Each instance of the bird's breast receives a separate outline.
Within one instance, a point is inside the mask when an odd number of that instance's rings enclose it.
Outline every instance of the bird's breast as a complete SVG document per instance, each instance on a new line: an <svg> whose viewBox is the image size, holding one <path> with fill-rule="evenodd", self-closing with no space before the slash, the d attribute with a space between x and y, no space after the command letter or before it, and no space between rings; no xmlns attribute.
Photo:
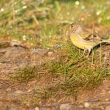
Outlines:
<svg viewBox="0 0 110 110"><path fill-rule="evenodd" d="M70 37L71 40L73 44L74 45L79 48L82 49L88 49L93 47L94 43L89 41L84 40L80 35L76 34L72 34Z"/></svg>

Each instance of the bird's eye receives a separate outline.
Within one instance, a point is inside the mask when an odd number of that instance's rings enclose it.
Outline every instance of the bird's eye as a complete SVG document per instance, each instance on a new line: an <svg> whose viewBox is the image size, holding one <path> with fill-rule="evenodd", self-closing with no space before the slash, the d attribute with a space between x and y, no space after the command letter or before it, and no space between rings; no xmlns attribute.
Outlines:
<svg viewBox="0 0 110 110"><path fill-rule="evenodd" d="M74 24L72 22L71 27L74 27Z"/></svg>

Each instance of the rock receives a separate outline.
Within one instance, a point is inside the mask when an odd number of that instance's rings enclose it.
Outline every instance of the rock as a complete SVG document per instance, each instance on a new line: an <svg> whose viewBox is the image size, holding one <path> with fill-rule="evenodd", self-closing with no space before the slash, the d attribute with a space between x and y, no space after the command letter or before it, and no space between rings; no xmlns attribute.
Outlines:
<svg viewBox="0 0 110 110"><path fill-rule="evenodd" d="M68 103L64 103L66 104L61 104L60 106L60 110L73 110L73 105Z"/></svg>
<svg viewBox="0 0 110 110"><path fill-rule="evenodd" d="M90 104L89 102L85 102L84 105L85 108L87 108L91 105Z"/></svg>
<svg viewBox="0 0 110 110"><path fill-rule="evenodd" d="M41 110L37 107L35 107L35 110Z"/></svg>
<svg viewBox="0 0 110 110"><path fill-rule="evenodd" d="M81 109L84 108L83 104L79 104L79 106L77 106Z"/></svg>
<svg viewBox="0 0 110 110"><path fill-rule="evenodd" d="M35 54L39 54L37 55L43 56L47 54L49 50L47 49L43 49L37 48L39 49L32 49L32 53Z"/></svg>
<svg viewBox="0 0 110 110"><path fill-rule="evenodd" d="M20 47L26 49L28 49L28 46L24 43L20 41L17 40L13 40L10 42L10 46L13 47Z"/></svg>
<svg viewBox="0 0 110 110"><path fill-rule="evenodd" d="M110 110L110 105L108 105L105 110Z"/></svg>
<svg viewBox="0 0 110 110"><path fill-rule="evenodd" d="M24 94L24 92L20 90L15 91L12 95L17 96Z"/></svg>
<svg viewBox="0 0 110 110"><path fill-rule="evenodd" d="M51 51L49 51L48 54L49 57L53 56L53 52Z"/></svg>
<svg viewBox="0 0 110 110"><path fill-rule="evenodd" d="M17 40L13 40L10 42L10 46L13 46L11 47L16 46L20 46L21 44L21 42Z"/></svg>
<svg viewBox="0 0 110 110"><path fill-rule="evenodd" d="M14 92L16 93L14 94L23 94L24 92L20 90L18 90Z"/></svg>

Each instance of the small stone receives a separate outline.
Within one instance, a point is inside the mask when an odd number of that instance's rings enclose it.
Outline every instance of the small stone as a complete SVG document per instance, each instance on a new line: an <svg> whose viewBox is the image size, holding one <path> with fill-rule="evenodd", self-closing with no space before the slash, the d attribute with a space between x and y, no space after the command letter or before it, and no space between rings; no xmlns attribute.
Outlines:
<svg viewBox="0 0 110 110"><path fill-rule="evenodd" d="M35 110L41 110L37 107L35 107Z"/></svg>
<svg viewBox="0 0 110 110"><path fill-rule="evenodd" d="M20 46L21 44L21 42L17 40L12 40L10 43L10 44L12 47L16 46Z"/></svg>
<svg viewBox="0 0 110 110"><path fill-rule="evenodd" d="M110 105L108 105L105 110L110 110Z"/></svg>
<svg viewBox="0 0 110 110"><path fill-rule="evenodd" d="M18 90L14 92L17 94L22 94L24 92L20 90Z"/></svg>
<svg viewBox="0 0 110 110"><path fill-rule="evenodd" d="M64 104L61 104L60 106L60 110L73 110L73 105L72 105L68 103Z"/></svg>
<svg viewBox="0 0 110 110"><path fill-rule="evenodd" d="M84 105L85 108L87 108L91 105L87 102L85 102Z"/></svg>
<svg viewBox="0 0 110 110"><path fill-rule="evenodd" d="M9 92L11 91L11 88L7 88L6 91Z"/></svg>
<svg viewBox="0 0 110 110"><path fill-rule="evenodd" d="M79 106L79 108L83 108L84 107L81 103Z"/></svg>
<svg viewBox="0 0 110 110"><path fill-rule="evenodd" d="M28 93L33 91L30 89L29 88L27 92L28 92Z"/></svg>
<svg viewBox="0 0 110 110"><path fill-rule="evenodd" d="M106 97L105 101L109 101L108 97L107 99Z"/></svg>
<svg viewBox="0 0 110 110"><path fill-rule="evenodd" d="M53 52L48 52L48 56L51 57L53 54Z"/></svg>

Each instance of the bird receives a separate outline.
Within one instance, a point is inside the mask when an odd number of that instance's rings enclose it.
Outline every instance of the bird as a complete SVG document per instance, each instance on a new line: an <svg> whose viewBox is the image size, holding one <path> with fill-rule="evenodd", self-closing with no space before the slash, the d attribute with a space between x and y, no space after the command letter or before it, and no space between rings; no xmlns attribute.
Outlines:
<svg viewBox="0 0 110 110"><path fill-rule="evenodd" d="M96 34L95 36L93 32L92 34L88 32L88 33L83 31L83 27L82 29L81 25L77 24L73 24L73 22L70 26L69 35L70 39L74 46L76 46L76 47L81 49L84 50L84 54L87 50L88 52L88 54L89 56L92 50L93 49L97 46L99 45L100 47L100 44L106 43L110 44L110 40L105 40L99 39L99 36L98 39L94 39L90 40L89 38L89 40L85 39L91 36L94 37L94 36L98 37L97 36Z"/></svg>

